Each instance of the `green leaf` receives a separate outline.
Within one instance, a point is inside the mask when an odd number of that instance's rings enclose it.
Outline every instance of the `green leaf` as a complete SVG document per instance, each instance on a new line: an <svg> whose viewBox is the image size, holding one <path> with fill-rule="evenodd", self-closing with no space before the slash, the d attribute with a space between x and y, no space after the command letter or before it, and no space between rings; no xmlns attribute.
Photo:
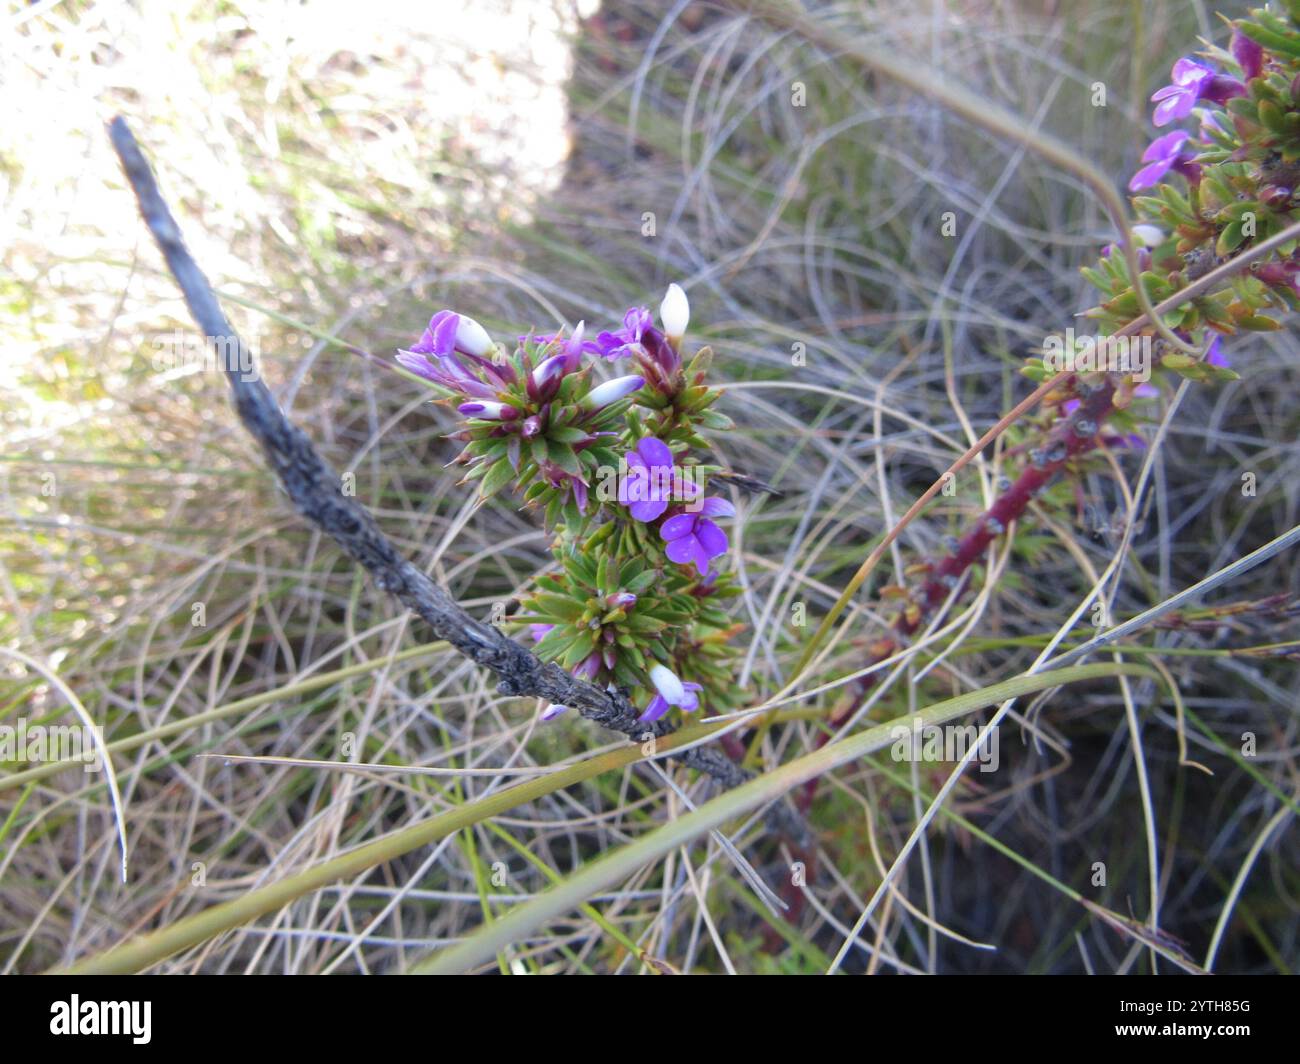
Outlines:
<svg viewBox="0 0 1300 1064"><path fill-rule="evenodd" d="M624 586L626 590L639 595L650 589L656 582L658 575L655 570L649 570L630 580L625 582Z"/></svg>
<svg viewBox="0 0 1300 1064"><path fill-rule="evenodd" d="M502 457L492 464L483 479L481 487L481 494L484 499L492 497L514 478L515 472L508 458Z"/></svg>
<svg viewBox="0 0 1300 1064"><path fill-rule="evenodd" d="M576 476L581 476L583 472L582 466L577 455L569 445L555 440L551 438L548 443L549 459L565 471Z"/></svg>
<svg viewBox="0 0 1300 1064"><path fill-rule="evenodd" d="M1241 328L1252 331L1276 331L1282 327L1278 321L1263 315L1251 315L1237 320L1236 324Z"/></svg>
<svg viewBox="0 0 1300 1064"><path fill-rule="evenodd" d="M1225 256L1242 244L1244 237L1242 224L1238 222L1233 222L1224 229L1216 242L1215 249L1217 255L1221 257Z"/></svg>
<svg viewBox="0 0 1300 1064"><path fill-rule="evenodd" d="M537 644L534 648L534 653L544 661L558 661L583 634L565 626L560 626L547 633Z"/></svg>
<svg viewBox="0 0 1300 1064"><path fill-rule="evenodd" d="M1261 121L1272 133L1285 134L1287 130L1282 110L1271 100L1262 100L1258 105L1258 114Z"/></svg>
<svg viewBox="0 0 1300 1064"><path fill-rule="evenodd" d="M567 444L574 444L582 442L589 438L589 434L585 431L574 426L551 427L546 434L549 440Z"/></svg>
<svg viewBox="0 0 1300 1064"><path fill-rule="evenodd" d="M572 622L579 621L585 610L585 606L576 600L560 595L545 593L540 593L532 597L531 601L540 612L544 612L548 616Z"/></svg>

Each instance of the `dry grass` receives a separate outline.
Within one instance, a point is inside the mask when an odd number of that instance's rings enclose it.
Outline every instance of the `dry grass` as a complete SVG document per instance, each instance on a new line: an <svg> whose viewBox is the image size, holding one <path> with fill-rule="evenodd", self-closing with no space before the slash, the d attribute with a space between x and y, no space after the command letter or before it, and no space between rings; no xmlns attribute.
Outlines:
<svg viewBox="0 0 1300 1064"><path fill-rule="evenodd" d="M808 631L790 624L798 604L816 625L876 537L1023 388L1018 359L1088 301L1076 271L1108 236L1102 213L1067 176L804 44L696 4L660 34L657 15L609 10L570 44L554 31L576 23L539 2L489 10L471 31L398 4L376 19L343 4L294 23L279 4L243 0L142 12L122 4L36 5L14 13L4 62L7 349L16 355L5 417L0 639L56 669L115 740L231 706L231 713L159 738L114 759L126 802L132 875L123 886L103 781L71 769L26 788L0 788L0 957L9 971L42 971L159 926L612 741L573 720L549 726L442 649L397 658L424 636L291 513L231 416L219 375L155 369L152 343L186 319L134 214L99 124L121 109L153 156L195 252L262 350L266 378L397 542L484 616L538 567L546 545L531 518L504 505L478 511L446 473L448 416L381 364L439 305L462 307L500 333L580 319L608 322L678 278L690 287L694 319L717 350L737 431L718 443L726 463L780 486L784 499L749 503L736 551L749 643L738 683L758 701L783 687ZM1294 622L1249 614L1208 629L1145 633L1182 691L1190 756L1215 775L1181 766L1174 702L1147 681L1066 689L1002 732L1000 772L968 775L923 835L849 956L849 968L888 971L1142 971L1156 963L1137 935L1110 929L1032 869L1144 921L1155 848L1162 927L1200 963L1253 843L1269 831L1217 953L1217 970L1278 971L1296 967L1300 876L1284 810L1296 790L1295 662L1242 655L1240 648L1294 638ZM1158 452L1122 453L1055 490L988 579L943 619L948 637L914 653L875 693L875 720L1024 671L1118 549L1112 528L1148 459L1150 482L1112 603L1116 618L1139 612L1297 524L1296 361L1286 333L1232 347L1243 381L1157 405L1169 432ZM636 768L555 793L165 962L162 971L392 971L406 967L547 886L537 861L562 877L709 796L706 784ZM604 924L580 912L512 948L501 964L525 971L640 971L623 938L683 971L822 971L879 886L950 765L898 766L886 758L837 773L814 810L822 857L807 913L778 954L760 943L771 914L713 839L701 839L593 901ZM1214 26L1190 5L1086 3L1057 18L994 3L963 16L926 10L881 19L829 12L860 39L934 60L1122 178L1145 141L1144 101L1184 42ZM892 581L977 511L1000 473L1018 463L1015 434L913 527L894 552ZM882 620L864 595L815 677L822 684L859 669ZM65 719L64 701L42 676L9 667L0 718ZM1295 556L1283 556L1215 594L1214 603L1257 599L1298 585ZM752 829L734 841L769 886L788 880L787 854ZM770 731L760 753L773 766L812 747L814 723ZM1110 107L1081 104L1096 79L1109 85ZM349 674L305 693L293 686L335 669ZM1145 824L1138 765L1147 775L1155 834ZM1258 757L1239 756L1243 731L1258 735ZM1089 887L1095 861L1107 863L1107 887ZM801 702L827 711L843 688ZM960 223L954 242L939 227L949 209ZM808 107L791 107L792 83L805 84ZM304 765L355 760L371 770Z"/></svg>

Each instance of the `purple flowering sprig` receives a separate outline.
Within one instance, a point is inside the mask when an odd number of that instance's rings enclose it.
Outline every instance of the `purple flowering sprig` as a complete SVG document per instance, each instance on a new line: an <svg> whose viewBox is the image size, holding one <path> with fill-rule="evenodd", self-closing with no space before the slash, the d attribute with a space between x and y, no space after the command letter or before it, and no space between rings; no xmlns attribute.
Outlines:
<svg viewBox="0 0 1300 1064"><path fill-rule="evenodd" d="M641 708L644 723L656 721L674 708L689 714L705 704L723 710L735 704L730 638L737 630L719 604L736 592L723 566L730 544L722 523L736 515L729 500L704 495L708 477L719 469L700 457L710 447L702 432L730 428L731 421L711 408L721 393L706 382L712 353L704 347L688 358L684 348L691 310L683 289L672 284L659 309L658 323L645 308L631 308L616 329L589 334L582 323L569 334L524 334L510 355L470 318L445 310L435 315L419 341L397 355L403 367L435 386L466 420L448 437L466 444L455 463L469 467L463 483L478 483L485 499L511 486L527 507L539 508L552 537L553 569L536 578L511 623L528 626L541 660L556 662L580 679L618 690ZM596 365L630 361L635 371L598 384ZM541 710L543 719L555 719L565 707L552 704Z"/></svg>
<svg viewBox="0 0 1300 1064"><path fill-rule="evenodd" d="M1173 129L1159 135L1142 155L1141 166L1130 182L1137 222L1132 228L1141 282L1153 304L1162 302L1257 244L1300 222L1300 25L1262 10L1234 23L1228 49L1208 48L1202 61L1184 57L1174 64L1170 83L1153 94L1153 124L1159 128L1196 116L1198 130ZM1133 339L1149 343L1156 362L1152 380L1122 372L1077 372L1056 389L1046 405L1048 424L1057 416L1067 419L1104 383L1112 392L1107 415L1119 440L1132 440L1138 422L1128 408L1136 401L1161 396L1160 378L1171 373L1198 382L1231 381L1238 377L1222 351L1221 338L1241 332L1280 329L1279 314L1300 310L1300 249L1291 241L1163 316L1166 325L1204 355L1173 349L1147 325ZM1102 302L1084 313L1106 338L1140 315L1141 308L1125 258L1108 245L1097 265L1081 271L1102 294ZM1055 375L1055 367L1033 357L1022 372L1040 382Z"/></svg>
<svg viewBox="0 0 1300 1064"><path fill-rule="evenodd" d="M437 386L466 419L463 426L448 437L466 444L454 463L470 467L462 483L477 482L485 499L511 485L524 494L527 503L541 507L548 528L565 519L578 524L589 510L589 486L597 470L618 459L610 445L618 438L631 397L644 386L644 378L633 373L598 383L583 358L590 351L581 323L569 336L523 337L512 355L507 355L473 319L445 310L435 315L419 341L396 357L406 369Z"/></svg>
<svg viewBox="0 0 1300 1064"><path fill-rule="evenodd" d="M1153 303L1167 299L1216 268L1300 221L1300 23L1260 9L1233 23L1228 49L1208 48L1201 58L1181 58L1171 71L1171 83L1153 94L1153 123L1158 129L1196 116L1197 129L1171 129L1157 137L1145 151L1130 184L1143 246L1138 252L1142 284ZM1300 249L1292 241L1164 316L1166 324L1203 351L1212 339L1242 332L1280 329L1278 314L1300 310ZM1097 266L1082 271L1102 295L1102 301L1086 313L1104 334L1112 333L1140 314L1139 300L1123 256L1106 250ZM1161 369L1197 381L1229 381L1237 376L1221 358L1198 358L1155 339ZM1132 380L1120 378L1116 398L1117 408L1140 396ZM1043 365L1032 362L1027 372L1042 379Z"/></svg>
<svg viewBox="0 0 1300 1064"><path fill-rule="evenodd" d="M734 706L733 652L725 640L736 630L719 603L737 592L728 577L716 577L704 595L698 582L679 566L665 566L653 552L619 562L617 534L599 532L563 557L553 571L540 575L513 622L526 626L536 643L535 652L542 660L555 661L581 679L622 690L634 704L643 707L643 721L654 721L673 707L692 713L705 702L718 710ZM548 719L558 716L564 707L552 706L545 711ZM686 697L666 677L675 677Z"/></svg>

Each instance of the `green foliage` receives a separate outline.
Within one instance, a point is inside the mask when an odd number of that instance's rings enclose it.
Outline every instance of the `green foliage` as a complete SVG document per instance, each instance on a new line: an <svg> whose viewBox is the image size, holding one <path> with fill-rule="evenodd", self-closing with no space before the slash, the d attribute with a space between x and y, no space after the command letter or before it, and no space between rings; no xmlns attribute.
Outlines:
<svg viewBox="0 0 1300 1064"><path fill-rule="evenodd" d="M1200 278L1300 220L1300 32L1278 16L1260 9L1232 26L1265 49L1260 75L1247 80L1223 106L1201 98L1201 130L1188 140L1172 173L1180 173L1186 192L1165 181L1132 201L1139 223L1157 227L1163 239L1141 253L1144 267L1139 281L1154 303L1168 299ZM1241 331L1269 331L1281 327L1272 313L1298 311L1296 241L1288 241L1251 263L1250 271L1232 275L1165 315L1165 322L1203 349L1211 336L1229 336ZM1087 314L1109 335L1137 317L1141 308L1123 255L1110 253L1082 273L1103 297ZM1236 373L1167 347L1160 358L1163 369L1195 381L1236 380ZM1229 52L1211 48L1204 54L1220 68L1237 63ZM1025 372L1038 380L1047 376L1040 363L1031 363Z"/></svg>
<svg viewBox="0 0 1300 1064"><path fill-rule="evenodd" d="M706 383L712 352L704 346L683 366L679 338L670 339L653 330L647 345L631 344L644 384L622 397L606 402L573 338L524 339L508 358L497 348L491 359L463 357L478 382L493 389L494 397L464 423L452 436L466 444L455 462L469 468L461 483L476 484L484 501L510 487L542 520L552 536L553 567L535 579L511 624L532 626L538 656L601 686L614 685L644 709L657 694L649 671L660 664L687 683L700 684L700 697L714 711L735 705L730 638L739 631L720 604L739 593L728 574L671 560L657 521L638 521L620 500L619 486L629 479L629 454L651 436L672 453L671 499L663 517L695 511L717 466L701 461L698 453L711 447L703 431L730 429L732 421L712 408L721 392ZM440 390L452 396L454 378L439 378Z"/></svg>

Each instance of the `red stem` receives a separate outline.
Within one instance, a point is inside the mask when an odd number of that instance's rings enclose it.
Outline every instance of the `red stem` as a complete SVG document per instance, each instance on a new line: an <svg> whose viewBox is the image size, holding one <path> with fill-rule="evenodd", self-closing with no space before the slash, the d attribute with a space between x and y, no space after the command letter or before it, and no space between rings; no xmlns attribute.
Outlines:
<svg viewBox="0 0 1300 1064"><path fill-rule="evenodd" d="M1030 452L1030 462L1019 476L973 524L950 554L932 564L928 578L914 604L920 608L900 613L892 626L895 634L873 643L869 661L873 665L890 657L907 637L915 634L939 606L946 602L972 565L983 558L990 544L1023 515L1031 500L1041 493L1071 460L1097 447L1103 423L1114 409L1115 386L1108 377L1097 388L1081 396L1080 404L1069 418L1059 421L1046 435L1041 447ZM857 681L857 695L829 719L830 728L819 733L815 748L822 748L832 737L834 730L858 710L875 683L878 673L870 673ZM816 795L819 777L806 782L795 801L800 814L807 815ZM787 921L796 924L803 910L804 893L790 888L785 891L788 906ZM808 869L806 881L811 882L815 851L799 850L794 854ZM1074 382L1076 390L1081 390L1077 377Z"/></svg>

